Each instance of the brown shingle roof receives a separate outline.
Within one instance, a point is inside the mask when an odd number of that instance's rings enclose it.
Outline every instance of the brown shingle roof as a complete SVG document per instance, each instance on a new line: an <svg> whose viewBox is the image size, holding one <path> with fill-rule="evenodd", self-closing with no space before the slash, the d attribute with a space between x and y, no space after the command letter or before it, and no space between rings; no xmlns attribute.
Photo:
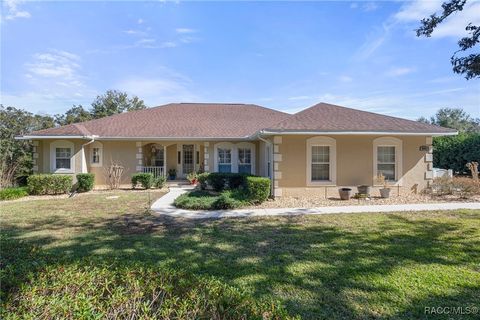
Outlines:
<svg viewBox="0 0 480 320"><path fill-rule="evenodd" d="M84 136L88 133L102 137L143 137L196 138L242 138L253 135L260 130L271 126L287 118L289 114L255 105L249 104L186 103L174 103L138 111L124 113L103 118L70 125L33 132L31 135L47 136L54 135L71 135Z"/></svg>
<svg viewBox="0 0 480 320"><path fill-rule="evenodd" d="M138 111L124 113L90 121L32 132L31 136L84 136L95 135L100 137L123 138L151 137L156 138L247 138L262 130L276 132L293 132L297 131L316 132L389 132L414 133L435 133L439 134L457 132L455 130L404 119L323 103L320 103L293 115L255 105L246 104L188 103L174 103Z"/></svg>
<svg viewBox="0 0 480 320"><path fill-rule="evenodd" d="M268 127L267 131L315 131L338 132L346 131L351 132L390 132L413 133L447 133L456 132L456 130L404 119L348 108L325 103L320 103L297 113L280 122L273 126Z"/></svg>

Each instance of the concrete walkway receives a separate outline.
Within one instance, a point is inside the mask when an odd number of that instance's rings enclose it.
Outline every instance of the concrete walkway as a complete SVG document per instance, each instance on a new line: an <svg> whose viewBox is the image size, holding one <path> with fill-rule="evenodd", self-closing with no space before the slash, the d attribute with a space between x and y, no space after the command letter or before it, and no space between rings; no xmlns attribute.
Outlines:
<svg viewBox="0 0 480 320"><path fill-rule="evenodd" d="M260 209L243 209L227 210L205 211L198 211L179 209L173 206L173 201L182 194L193 189L193 186L186 185L179 187L171 187L170 192L153 203L150 209L161 215L166 215L174 217L179 217L195 219L217 218L236 217L271 216L319 215L324 214L347 213L387 212L423 211L434 210L480 209L480 202L470 203L455 202L447 203L408 204L390 205L367 205L345 206L334 206L314 208L282 208Z"/></svg>

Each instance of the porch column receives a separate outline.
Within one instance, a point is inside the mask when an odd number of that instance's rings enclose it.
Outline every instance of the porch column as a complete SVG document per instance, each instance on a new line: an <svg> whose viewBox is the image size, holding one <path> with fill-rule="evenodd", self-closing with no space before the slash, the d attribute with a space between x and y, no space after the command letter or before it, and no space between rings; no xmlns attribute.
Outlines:
<svg viewBox="0 0 480 320"><path fill-rule="evenodd" d="M280 136L274 136L273 143L273 163L274 165L273 170L274 192L274 197L278 197L282 196L282 190L279 186L279 182L282 178L282 173L280 170L280 164L282 161L282 155L280 151L280 147L282 143L282 137Z"/></svg>
<svg viewBox="0 0 480 320"><path fill-rule="evenodd" d="M164 157L163 163L164 161L163 166L163 176L166 176L167 174L167 148L165 144L163 146L163 153L164 151L163 159Z"/></svg>
<svg viewBox="0 0 480 320"><path fill-rule="evenodd" d="M39 141L32 141L33 148L32 152L33 151L32 157L33 159L33 167L32 169L34 173L38 173L39 169L38 164L38 157Z"/></svg>
<svg viewBox="0 0 480 320"><path fill-rule="evenodd" d="M210 172L209 163L209 142L204 142L204 171L206 172Z"/></svg>
<svg viewBox="0 0 480 320"><path fill-rule="evenodd" d="M143 153L142 142L136 142L136 147L137 151L136 156L137 162L136 171L138 172L142 172L144 163L143 162Z"/></svg>
<svg viewBox="0 0 480 320"><path fill-rule="evenodd" d="M87 166L86 161L85 149L84 145L82 145L81 150L81 173L87 173Z"/></svg>

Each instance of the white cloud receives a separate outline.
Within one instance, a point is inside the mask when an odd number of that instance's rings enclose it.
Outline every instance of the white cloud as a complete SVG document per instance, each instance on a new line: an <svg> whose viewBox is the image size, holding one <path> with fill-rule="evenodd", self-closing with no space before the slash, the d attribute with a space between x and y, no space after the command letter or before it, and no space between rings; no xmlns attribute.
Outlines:
<svg viewBox="0 0 480 320"><path fill-rule="evenodd" d="M137 20L138 25L139 24L143 24L144 22L144 20L140 18Z"/></svg>
<svg viewBox="0 0 480 320"><path fill-rule="evenodd" d="M388 76L394 77L401 76L409 74L413 72L415 72L415 68L403 67L392 67L387 73Z"/></svg>
<svg viewBox="0 0 480 320"><path fill-rule="evenodd" d="M358 2L353 2L350 4L350 8L353 9L359 9L363 11L368 12L376 10L378 7L377 3L376 3L372 1L362 1L361 4Z"/></svg>
<svg viewBox="0 0 480 320"><path fill-rule="evenodd" d="M76 78L76 73L80 67L79 63L80 57L70 52L56 50L52 50L44 53L37 53L33 55L33 61L25 64L28 72L27 77L31 78L34 76L52 78L59 78L72 79Z"/></svg>
<svg viewBox="0 0 480 320"><path fill-rule="evenodd" d="M339 81L347 83L348 82L352 82L353 80L353 78L349 76L345 75L341 75L343 76L339 76L338 79Z"/></svg>
<svg viewBox="0 0 480 320"><path fill-rule="evenodd" d="M307 95L303 95L301 96L297 96L289 97L288 100L293 101L308 100L312 99L312 97Z"/></svg>
<svg viewBox="0 0 480 320"><path fill-rule="evenodd" d="M18 8L21 3L26 2L22 0L3 0L3 4L6 9L5 21L6 20L13 20L19 18L30 18L31 14L27 11L23 11Z"/></svg>
<svg viewBox="0 0 480 320"><path fill-rule="evenodd" d="M194 29L188 28L177 28L175 31L180 34L185 34L194 33L198 32Z"/></svg>
<svg viewBox="0 0 480 320"><path fill-rule="evenodd" d="M156 77L133 77L122 80L115 85L117 89L128 92L130 94L136 95L143 99L147 105L152 106L160 105L164 103L177 102L197 101L201 100L198 96L192 93L188 88L192 83L185 79L186 78L170 76L168 75L160 78Z"/></svg>
<svg viewBox="0 0 480 320"><path fill-rule="evenodd" d="M468 33L465 29L469 22L475 25L480 25L480 1L467 1L463 10L455 13L448 17L440 24L437 27L432 34L432 37L459 37L464 36ZM420 20L429 16L434 13L440 13L442 9L441 6L444 1L425 1L417 0L406 4L394 16L397 21L404 23L416 23L416 26L420 26Z"/></svg>

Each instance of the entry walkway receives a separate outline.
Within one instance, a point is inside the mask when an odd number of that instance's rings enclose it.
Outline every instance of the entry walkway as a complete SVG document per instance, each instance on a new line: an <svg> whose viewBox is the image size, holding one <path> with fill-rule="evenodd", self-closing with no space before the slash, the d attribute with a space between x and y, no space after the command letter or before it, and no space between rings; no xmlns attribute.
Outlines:
<svg viewBox="0 0 480 320"><path fill-rule="evenodd" d="M270 216L285 216L308 215L314 215L344 213L390 212L428 211L435 210L477 209L480 210L480 202L470 203L453 202L449 203L403 204L395 205L374 205L334 206L314 208L280 208L258 209L239 209L227 210L205 211L197 211L180 209L173 206L174 199L193 188L193 186L183 186L178 188L174 187L170 188L170 192L153 203L151 209L158 214L184 218L199 219L216 218L239 217Z"/></svg>

